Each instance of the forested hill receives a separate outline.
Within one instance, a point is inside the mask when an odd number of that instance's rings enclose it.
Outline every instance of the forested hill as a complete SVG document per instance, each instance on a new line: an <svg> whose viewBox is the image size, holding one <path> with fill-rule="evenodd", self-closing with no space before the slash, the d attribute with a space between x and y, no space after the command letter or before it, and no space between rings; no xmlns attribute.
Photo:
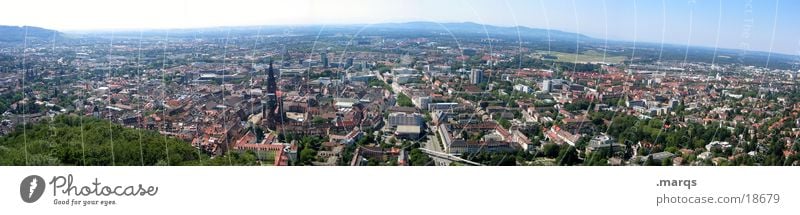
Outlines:
<svg viewBox="0 0 800 215"><path fill-rule="evenodd" d="M10 26L0 25L0 42L21 43L23 42L27 34L27 39L32 40L30 39L50 40L55 39L52 37L57 37L57 39L62 37L62 33L57 31L48 29L30 26Z"/></svg>
<svg viewBox="0 0 800 215"><path fill-rule="evenodd" d="M46 121L27 126L24 130L20 127L14 132L0 138L0 165L93 165L97 166L116 165L190 165L201 157L198 151L186 143L180 140L163 136L155 132L137 129L126 128L106 121L94 118L71 116L60 116L51 121Z"/></svg>

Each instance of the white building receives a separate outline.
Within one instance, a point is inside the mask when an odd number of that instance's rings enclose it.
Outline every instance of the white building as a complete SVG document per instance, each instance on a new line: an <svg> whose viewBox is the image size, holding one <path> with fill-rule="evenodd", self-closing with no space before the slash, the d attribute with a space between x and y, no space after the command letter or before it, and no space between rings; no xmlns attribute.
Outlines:
<svg viewBox="0 0 800 215"><path fill-rule="evenodd" d="M479 70L472 70L470 73L470 80L472 84L478 84L484 82L484 76L483 71Z"/></svg>
<svg viewBox="0 0 800 215"><path fill-rule="evenodd" d="M542 92L550 92L552 89L552 84L550 80L543 80L540 87Z"/></svg>
<svg viewBox="0 0 800 215"><path fill-rule="evenodd" d="M420 126L422 125L424 121L423 116L417 113L413 113L409 114L401 112L396 112L394 113L390 113L387 119L387 127L395 127L403 125L409 125Z"/></svg>
<svg viewBox="0 0 800 215"><path fill-rule="evenodd" d="M711 142L705 146L705 147L707 151L711 151L712 148L716 148L718 147L722 149L730 148L731 146L729 142L725 141L713 141Z"/></svg>
<svg viewBox="0 0 800 215"><path fill-rule="evenodd" d="M395 132L395 135L401 138L414 139L415 139L419 138L422 130L420 126L404 125L400 125L402 126L398 126Z"/></svg>
<svg viewBox="0 0 800 215"><path fill-rule="evenodd" d="M428 105L432 100L430 96L413 96L412 99L413 104L418 108L421 109L428 107Z"/></svg>
<svg viewBox="0 0 800 215"><path fill-rule="evenodd" d="M352 73L348 73L347 75L347 79L352 82L369 82L369 81L377 79L377 76L368 72L356 72Z"/></svg>
<svg viewBox="0 0 800 215"><path fill-rule="evenodd" d="M522 92L525 93L531 93L532 91L531 87L525 85L519 84L517 84L512 88L516 91Z"/></svg>

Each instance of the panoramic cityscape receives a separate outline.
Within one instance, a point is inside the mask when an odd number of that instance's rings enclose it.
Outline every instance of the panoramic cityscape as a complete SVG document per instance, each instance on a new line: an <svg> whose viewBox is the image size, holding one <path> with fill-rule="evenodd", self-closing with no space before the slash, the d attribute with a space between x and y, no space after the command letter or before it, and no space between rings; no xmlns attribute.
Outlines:
<svg viewBox="0 0 800 215"><path fill-rule="evenodd" d="M649 40L646 34L592 32L590 24L567 28L500 24L478 20L441 21L424 19L355 23L298 23L176 27L136 28L91 26L92 30L13 23L0 28L0 166L46 165L93 166L252 166L743 166L800 166L800 45L797 38L775 36L775 28L796 29L799 19L777 22L777 4L765 9L771 14L734 12L756 17L771 30L745 26L721 31L723 1L719 1L719 19L715 1L705 1L712 8L710 30L689 28L687 35L710 34L707 44L689 36L684 43L671 42L680 31L667 30L667 12L657 12L656 19L634 21L633 28L644 22L657 23L647 29L657 32ZM721 37L774 39L767 42L719 42ZM552 14L550 24L560 23ZM798 8L794 1L784 7ZM642 8L654 3L639 3Z"/></svg>

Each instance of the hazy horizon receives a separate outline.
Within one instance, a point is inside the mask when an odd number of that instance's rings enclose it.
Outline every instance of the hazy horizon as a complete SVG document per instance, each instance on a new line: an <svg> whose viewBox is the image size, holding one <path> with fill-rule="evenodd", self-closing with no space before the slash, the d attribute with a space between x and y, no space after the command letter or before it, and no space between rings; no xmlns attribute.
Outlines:
<svg viewBox="0 0 800 215"><path fill-rule="evenodd" d="M531 28L555 30L576 33L599 39L636 42L656 43L769 52L800 56L800 14L793 11L800 11L800 2L795 1L703 0L698 1L588 0L560 1L523 1L519 0L497 1L478 0L464 1L449 0L443 1L358 0L326 1L317 0L277 1L230 0L219 3L209 0L192 1L184 0L167 1L149 0L136 1L128 0L115 1L83 0L66 2L46 0L8 2L0 11L0 25L33 26L68 32L93 31L187 29L225 27L318 25L360 25L380 23L424 22L455 23L469 22L504 27L522 26Z"/></svg>

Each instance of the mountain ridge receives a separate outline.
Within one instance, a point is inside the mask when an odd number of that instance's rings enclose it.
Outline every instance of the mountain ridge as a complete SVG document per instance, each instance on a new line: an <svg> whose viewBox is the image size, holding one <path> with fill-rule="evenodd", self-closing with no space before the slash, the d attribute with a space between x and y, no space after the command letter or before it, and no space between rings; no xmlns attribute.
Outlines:
<svg viewBox="0 0 800 215"><path fill-rule="evenodd" d="M32 26L18 26L0 25L0 42L16 43L17 42L24 42L26 38L29 39L38 39L42 40L49 39L53 39L54 36L59 38L63 37L63 33L55 30Z"/></svg>

